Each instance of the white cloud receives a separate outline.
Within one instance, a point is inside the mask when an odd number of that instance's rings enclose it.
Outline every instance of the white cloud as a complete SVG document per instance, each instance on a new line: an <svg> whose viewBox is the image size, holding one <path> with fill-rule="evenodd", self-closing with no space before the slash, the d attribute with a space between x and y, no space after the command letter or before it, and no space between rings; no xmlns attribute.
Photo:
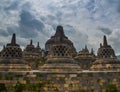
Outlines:
<svg viewBox="0 0 120 92"><path fill-rule="evenodd" d="M99 27L111 30L112 31L110 35L109 36L109 41L113 46L116 51L116 53L120 53L118 45L119 43L120 45L119 41L115 41L115 36L116 34L118 38L120 36L119 31L113 30L116 29L120 30L120 18L120 14L119 10L120 2L119 0L46 0L48 1L42 0L20 0L22 1L14 0L1 0L0 3L0 34L1 34L3 38L2 39L8 39L7 35L8 36L12 34L14 32L18 33L19 41L21 40L21 39L25 41L19 43L23 45L21 46L26 46L28 39L33 39L35 43L38 41L40 41L41 46L43 49L45 41L52 36L54 33L57 25L63 25L66 34L74 43L77 50L81 50L81 48L83 48L85 44L88 44L88 47L91 48L93 47L96 51L99 46L99 43L102 42L103 35L104 35L109 32L107 32L99 30ZM22 20L21 16L20 16L23 11L23 10L29 14L25 16L32 18L27 20ZM24 24L24 28L22 24L26 21L29 23ZM42 25L41 28L37 26ZM25 32L22 30L26 30ZM33 18L29 17L32 16ZM2 40L0 41L3 42Z"/></svg>
<svg viewBox="0 0 120 92"><path fill-rule="evenodd" d="M111 33L113 34L109 35L109 40L108 38L109 42L115 50L115 53L116 51L119 55L120 53L120 38L119 40L120 34L120 29L116 29Z"/></svg>

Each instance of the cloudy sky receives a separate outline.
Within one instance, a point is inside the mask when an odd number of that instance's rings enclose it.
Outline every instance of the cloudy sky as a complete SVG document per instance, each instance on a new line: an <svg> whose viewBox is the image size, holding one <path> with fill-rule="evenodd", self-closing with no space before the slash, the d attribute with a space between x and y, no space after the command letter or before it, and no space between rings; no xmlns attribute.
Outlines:
<svg viewBox="0 0 120 92"><path fill-rule="evenodd" d="M65 33L69 38L71 40L74 42L74 46L76 47L77 51L81 50L85 45L86 44L87 44L89 49L93 47L96 53L99 46L103 39L103 35L107 35L109 44L113 45L112 46L115 50L116 54L120 54L120 38L119 40L120 34L120 0L0 0L0 48L1 50L2 46L10 42L11 36L15 32L17 36L17 43L21 45L22 48L28 44L31 38L33 41L35 45L39 40L41 48L44 48L45 43L55 32L57 25L62 25L64 28Z"/></svg>

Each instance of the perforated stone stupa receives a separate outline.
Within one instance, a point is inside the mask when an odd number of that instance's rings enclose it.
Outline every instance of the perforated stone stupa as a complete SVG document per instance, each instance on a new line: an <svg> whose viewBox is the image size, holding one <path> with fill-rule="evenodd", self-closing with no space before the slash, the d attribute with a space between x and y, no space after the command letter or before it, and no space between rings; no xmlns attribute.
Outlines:
<svg viewBox="0 0 120 92"><path fill-rule="evenodd" d="M104 37L103 41L103 45L101 44L100 43L100 48L98 50L97 55L97 59L93 64L91 68L91 70L106 70L110 71L111 70L115 70L116 72L116 70L120 71L120 61L116 59L118 58L115 56L115 53L112 47L110 46L112 45L108 45L107 40L105 35Z"/></svg>
<svg viewBox="0 0 120 92"><path fill-rule="evenodd" d="M40 69L38 70L49 72L68 72L66 73L73 72L77 72L81 70L79 65L75 62L77 61L74 61L72 57L73 57L73 53L76 53L75 49L72 42L66 37L64 33L63 28L62 26L58 26L56 31L55 35L50 38L52 39L49 39L46 43L46 49L49 50L49 55L47 60L43 66L38 68Z"/></svg>
<svg viewBox="0 0 120 92"><path fill-rule="evenodd" d="M69 48L71 49L71 52L69 52L73 55L71 56L75 56L76 54L76 50L73 45L73 43L67 38L69 37L66 37L64 33L63 28L62 26L57 26L56 32L54 36L53 36L47 41L45 45L45 49L50 52L53 46L53 45L57 44L60 45L58 44L63 44L68 46L69 44Z"/></svg>
<svg viewBox="0 0 120 92"><path fill-rule="evenodd" d="M2 51L1 50L0 64L0 71L3 71L1 70L6 71L19 71L30 70L30 67L26 64L25 63L25 62L22 58L22 51L19 45L17 44L16 43L16 36L14 33L12 37L11 43L8 43L5 48L5 45Z"/></svg>

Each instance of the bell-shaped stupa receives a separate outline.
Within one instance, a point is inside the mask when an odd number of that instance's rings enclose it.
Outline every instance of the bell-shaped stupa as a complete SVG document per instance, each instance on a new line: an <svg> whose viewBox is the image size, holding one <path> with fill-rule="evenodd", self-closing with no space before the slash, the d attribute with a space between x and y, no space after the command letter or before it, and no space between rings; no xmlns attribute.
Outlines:
<svg viewBox="0 0 120 92"><path fill-rule="evenodd" d="M114 71L120 71L120 61L118 60L117 59L117 58L113 49L111 46L112 45L108 45L106 36L104 36L103 40L103 44L104 45L100 44L100 48L98 50L97 54L97 58L95 62L93 64L91 68L91 70L97 70L95 71L100 70L103 71L101 70Z"/></svg>
<svg viewBox="0 0 120 92"><path fill-rule="evenodd" d="M63 72L67 72L65 73L73 72L77 72L81 70L80 67L73 58L73 54L77 53L76 52L75 48L74 47L72 42L66 37L64 33L63 28L62 26L58 26L56 31L55 35L50 38L52 39L49 39L46 43L46 50L50 51L49 52L48 58L44 65L39 67L40 72L41 71L50 72L58 72L56 73Z"/></svg>
<svg viewBox="0 0 120 92"><path fill-rule="evenodd" d="M24 57L22 55L22 51L19 45L17 44L16 43L16 36L14 33L12 37L11 43L9 43L5 46L4 47L2 51L1 50L0 64L0 71L26 71L31 69L25 62L22 57Z"/></svg>

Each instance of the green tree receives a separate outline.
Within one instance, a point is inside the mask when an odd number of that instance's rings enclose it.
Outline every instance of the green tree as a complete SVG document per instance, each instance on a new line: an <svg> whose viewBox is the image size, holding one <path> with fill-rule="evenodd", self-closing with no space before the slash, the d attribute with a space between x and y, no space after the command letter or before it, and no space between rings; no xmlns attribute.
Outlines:
<svg viewBox="0 0 120 92"><path fill-rule="evenodd" d="M117 88L115 84L108 84L106 87L106 92L118 92Z"/></svg>
<svg viewBox="0 0 120 92"><path fill-rule="evenodd" d="M4 83L0 83L0 92L7 92L7 90Z"/></svg>
<svg viewBox="0 0 120 92"><path fill-rule="evenodd" d="M15 88L15 92L22 92L24 89L24 85L18 82L17 82L14 88Z"/></svg>
<svg viewBox="0 0 120 92"><path fill-rule="evenodd" d="M40 82L36 84L36 91L39 92L43 89L42 88L46 85L46 82L42 81L44 82Z"/></svg>

